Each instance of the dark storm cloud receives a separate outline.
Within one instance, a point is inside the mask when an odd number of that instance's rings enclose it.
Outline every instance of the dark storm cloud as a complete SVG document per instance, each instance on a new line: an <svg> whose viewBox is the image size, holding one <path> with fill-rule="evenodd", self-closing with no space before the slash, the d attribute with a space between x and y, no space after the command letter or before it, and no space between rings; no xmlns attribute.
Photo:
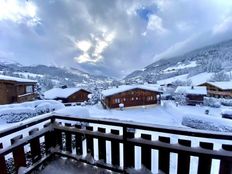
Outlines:
<svg viewBox="0 0 232 174"><path fill-rule="evenodd" d="M142 68L156 60L178 55L196 48L226 39L230 39L232 30L232 2L225 0L201 0L203 1L171 0L138 0L134 1L128 0L76 0L51 0L47 1L41 0L27 2L14 0L10 0L11 4L8 9L6 1L0 0L0 56L5 57L9 56L24 64L44 64L60 66L73 66L94 74L108 75L120 78L134 70ZM8 10L2 12L1 7Z"/></svg>

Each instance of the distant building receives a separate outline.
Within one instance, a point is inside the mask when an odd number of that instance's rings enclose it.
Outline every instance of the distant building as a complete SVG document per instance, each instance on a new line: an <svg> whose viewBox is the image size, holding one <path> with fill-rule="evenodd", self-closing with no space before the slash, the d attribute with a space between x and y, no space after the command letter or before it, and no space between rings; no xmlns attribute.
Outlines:
<svg viewBox="0 0 232 174"><path fill-rule="evenodd" d="M20 102L30 101L34 100L37 96L37 95L35 92L35 87L37 82L33 80L19 78L1 75L0 76L0 104L21 103Z"/></svg>
<svg viewBox="0 0 232 174"><path fill-rule="evenodd" d="M202 86L178 86L175 91L176 94L184 95L186 98L186 103L190 105L202 104L204 100L204 98L207 94L207 92L206 87Z"/></svg>
<svg viewBox="0 0 232 174"><path fill-rule="evenodd" d="M205 86L207 89L207 95L211 97L222 98L232 98L232 82L230 81L226 82L206 82L202 84L198 85L201 86Z"/></svg>
<svg viewBox="0 0 232 174"><path fill-rule="evenodd" d="M71 103L75 102L77 103L81 102L88 101L88 95L92 93L84 89L78 88L70 88L64 87L62 88L54 88L49 90L44 93L44 97L45 99L60 100L64 103Z"/></svg>
<svg viewBox="0 0 232 174"><path fill-rule="evenodd" d="M160 102L160 95L162 92L156 87L149 85L124 85L116 87L106 90L102 91L102 103L105 107L106 108L118 108L123 105L125 107L139 106L146 105L159 104Z"/></svg>

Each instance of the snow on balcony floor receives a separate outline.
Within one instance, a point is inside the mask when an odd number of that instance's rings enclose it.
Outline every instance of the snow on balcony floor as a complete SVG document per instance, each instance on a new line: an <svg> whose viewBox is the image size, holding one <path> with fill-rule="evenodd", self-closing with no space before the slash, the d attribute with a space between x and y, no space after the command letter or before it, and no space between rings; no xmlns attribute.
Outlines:
<svg viewBox="0 0 232 174"><path fill-rule="evenodd" d="M76 173L81 174L117 174L116 172L112 172L101 168L96 167L80 162L67 159L63 159L59 158L61 159L57 159L49 163L39 174L78 174Z"/></svg>

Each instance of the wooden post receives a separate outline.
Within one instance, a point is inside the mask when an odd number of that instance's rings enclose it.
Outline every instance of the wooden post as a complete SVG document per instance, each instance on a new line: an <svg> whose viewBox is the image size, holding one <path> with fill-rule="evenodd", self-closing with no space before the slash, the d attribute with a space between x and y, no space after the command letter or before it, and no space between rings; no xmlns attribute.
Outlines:
<svg viewBox="0 0 232 174"><path fill-rule="evenodd" d="M72 136L70 132L65 132L65 142L66 150L67 152L72 153ZM71 124L69 123L65 123L66 128L67 127L71 127Z"/></svg>
<svg viewBox="0 0 232 174"><path fill-rule="evenodd" d="M7 170L5 158L3 155L0 155L0 174L7 174ZM4 144L0 143L0 149L3 149L3 145Z"/></svg>
<svg viewBox="0 0 232 174"><path fill-rule="evenodd" d="M123 136L124 152L124 169L130 168L134 168L135 167L134 163L135 165L135 150L134 145L128 142L127 139L131 139L134 138L134 132L128 132L126 127L123 127Z"/></svg>
<svg viewBox="0 0 232 174"><path fill-rule="evenodd" d="M45 150L46 154L49 154L49 151L52 146L52 138L55 138L53 137L52 137L51 132L47 131L49 132L46 132L44 137L45 143ZM50 127L50 123L48 123L44 125L44 128L48 127L49 125Z"/></svg>
<svg viewBox="0 0 232 174"><path fill-rule="evenodd" d="M228 160L224 159L226 160L221 160L220 165L220 167L219 174L231 174L232 172L232 160ZM226 151L230 151L231 153L232 149L232 145L224 145L223 143L222 148L222 149Z"/></svg>
<svg viewBox="0 0 232 174"><path fill-rule="evenodd" d="M75 135L76 153L78 155L83 155L83 149L82 145L83 137L81 134L77 133ZM75 127L75 128L80 129L81 129L81 125L76 124Z"/></svg>
<svg viewBox="0 0 232 174"><path fill-rule="evenodd" d="M198 168L198 174L210 174L211 168L212 158L204 156L200 156L202 157L199 157ZM200 142L200 147L204 149L211 150L213 150L213 144L211 143L204 142Z"/></svg>
<svg viewBox="0 0 232 174"><path fill-rule="evenodd" d="M119 145L118 141L113 141L112 139L111 144L111 157L112 161L111 159L112 165L113 165L117 167L120 166L120 143ZM111 132L112 133L110 134L119 135L119 130L113 130L112 128Z"/></svg>
<svg viewBox="0 0 232 174"><path fill-rule="evenodd" d="M14 163L16 171L18 171L19 167L26 167L26 161L24 147L22 146L17 147L14 151L13 149L13 155ZM11 139L11 144L13 145L19 141L19 140L23 138L23 135L19 135Z"/></svg>
<svg viewBox="0 0 232 174"><path fill-rule="evenodd" d="M146 146L142 146L141 149L142 147L141 152L141 161L143 166L150 170L151 170L151 148L150 148ZM141 138L146 140L150 140L151 142L151 135L147 134L141 134Z"/></svg>
<svg viewBox="0 0 232 174"><path fill-rule="evenodd" d="M189 155L184 152L180 152L179 154L178 152L178 162L177 173L180 174L184 174L189 173L190 169L190 155ZM191 147L191 141L187 140L178 139L179 146L180 145L188 147Z"/></svg>
<svg viewBox="0 0 232 174"><path fill-rule="evenodd" d="M99 137L98 140L98 148L99 160L103 160L104 163L106 163L106 141L103 139ZM104 128L98 128L98 132L103 133L107 132L106 131L106 129Z"/></svg>
<svg viewBox="0 0 232 174"><path fill-rule="evenodd" d="M32 158L32 162L34 163L41 159L41 153L40 142L38 137L37 137L33 139L32 139L30 143L31 151ZM35 134L35 133L39 131L39 129L37 128L35 128L31 130L30 129L29 134L30 136Z"/></svg>
<svg viewBox="0 0 232 174"><path fill-rule="evenodd" d="M158 159L159 166L159 170L162 170L160 171L166 173L164 174L169 174L170 160L170 152L167 150L161 149L163 150L159 150L159 161ZM170 143L170 139L169 137L165 137L159 136L159 141L165 143Z"/></svg>
<svg viewBox="0 0 232 174"><path fill-rule="evenodd" d="M94 147L93 149L93 140L92 136L88 135L86 135L86 139L87 149L87 154L89 154L93 157L94 154L93 153L94 149L93 151ZM86 130L93 131L93 127L91 126L86 126Z"/></svg>

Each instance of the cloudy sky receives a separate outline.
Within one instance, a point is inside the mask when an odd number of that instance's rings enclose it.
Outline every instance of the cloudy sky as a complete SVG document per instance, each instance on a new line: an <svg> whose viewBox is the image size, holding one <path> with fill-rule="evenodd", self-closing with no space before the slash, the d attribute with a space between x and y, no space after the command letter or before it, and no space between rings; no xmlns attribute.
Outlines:
<svg viewBox="0 0 232 174"><path fill-rule="evenodd" d="M0 57L15 60L21 64L30 65L43 64L57 66L72 66L93 74L106 75L120 78L135 70L140 69L159 59L175 56L200 47L206 45L232 38L232 0L119 0L15 0L0 0Z"/></svg>

